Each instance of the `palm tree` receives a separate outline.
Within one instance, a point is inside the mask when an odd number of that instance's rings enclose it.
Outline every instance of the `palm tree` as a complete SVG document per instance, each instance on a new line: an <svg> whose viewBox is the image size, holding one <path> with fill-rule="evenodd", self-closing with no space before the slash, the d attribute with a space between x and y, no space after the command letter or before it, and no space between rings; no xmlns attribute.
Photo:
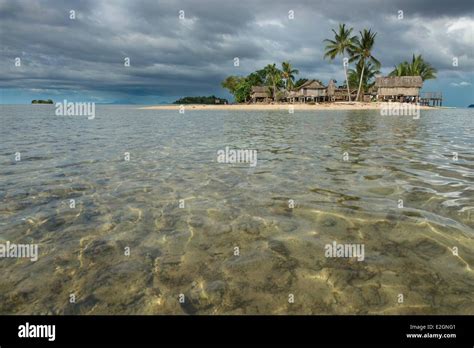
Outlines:
<svg viewBox="0 0 474 348"><path fill-rule="evenodd" d="M355 47L351 51L351 57L350 61L352 62L357 60L362 68L356 100L358 100L360 95L364 73L366 66L366 62L370 62L374 64L377 69L381 66L380 62L372 55L372 50L374 45L376 33L371 32L371 30L364 29L363 32L359 32L360 36L355 38Z"/></svg>
<svg viewBox="0 0 474 348"><path fill-rule="evenodd" d="M406 61L403 62L395 66L393 71L391 72L390 72L389 76L407 76L408 74L408 62Z"/></svg>
<svg viewBox="0 0 474 348"><path fill-rule="evenodd" d="M333 28L332 30L334 34L334 40L327 39L323 41L328 43L325 48L324 58L328 57L332 60L338 55L342 55L344 62L346 53L350 54L354 50L354 46L356 38L355 36L350 37L353 28L346 29L345 24L339 24L339 31L337 32ZM343 63L348 95L348 100L351 100L350 94L350 90L347 72L347 65Z"/></svg>
<svg viewBox="0 0 474 348"><path fill-rule="evenodd" d="M277 86L281 85L282 77L282 72L277 68L275 63L273 64L269 64L265 67L266 75L266 83L272 90L272 92L273 100L276 101L276 92Z"/></svg>
<svg viewBox="0 0 474 348"><path fill-rule="evenodd" d="M364 74L362 80L362 90L365 91L369 90L375 83L374 79L377 74L380 74L380 72L376 66L370 62L367 62L363 68L361 62L356 65L356 69L350 69L348 72L349 82L355 86L359 82L362 75L362 70L364 70Z"/></svg>
<svg viewBox="0 0 474 348"><path fill-rule="evenodd" d="M286 91L290 92L294 86L295 75L300 73L299 72L299 71L291 66L290 62L283 62L282 65L282 78L285 80L286 84Z"/></svg>
<svg viewBox="0 0 474 348"><path fill-rule="evenodd" d="M425 61L424 60L421 55L416 56L413 54L412 60L411 64L405 61L397 65L393 71L388 76L420 76L423 81L430 79L435 79L436 77L437 70L431 66L432 65Z"/></svg>
<svg viewBox="0 0 474 348"><path fill-rule="evenodd" d="M222 87L228 89L231 94L235 94L235 92L238 86L243 80L244 78L237 76L228 76L221 84Z"/></svg>

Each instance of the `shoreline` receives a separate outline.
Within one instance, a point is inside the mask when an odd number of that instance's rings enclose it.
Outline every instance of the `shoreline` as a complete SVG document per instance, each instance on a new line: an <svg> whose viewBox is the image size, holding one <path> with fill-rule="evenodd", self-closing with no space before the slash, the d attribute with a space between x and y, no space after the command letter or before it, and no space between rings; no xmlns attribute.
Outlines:
<svg viewBox="0 0 474 348"><path fill-rule="evenodd" d="M387 105L387 102L335 102L331 103L307 104L290 104L286 103L270 104L233 104L219 105L197 104L183 104L185 110L246 110L250 111L267 110L283 110L287 111L291 105L294 110L380 110L384 104ZM171 104L167 105L160 105L141 107L138 109L147 110L179 110L181 105L175 104ZM420 106L420 110L426 110L443 109L443 107ZM401 108L404 103L393 102L391 102L392 107L399 104Z"/></svg>

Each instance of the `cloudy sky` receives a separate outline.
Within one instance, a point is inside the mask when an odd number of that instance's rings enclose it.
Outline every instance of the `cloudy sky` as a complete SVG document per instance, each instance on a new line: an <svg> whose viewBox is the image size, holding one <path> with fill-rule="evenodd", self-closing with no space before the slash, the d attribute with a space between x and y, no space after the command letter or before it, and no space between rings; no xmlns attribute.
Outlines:
<svg viewBox="0 0 474 348"><path fill-rule="evenodd" d="M441 1L435 0L403 0L261 1L242 0L148 1L94 0L62 1L0 0L0 103L29 103L33 99L49 98L59 100L153 104L173 101L179 97L191 95L211 95L230 97L219 85L227 75L245 75L270 63L288 60L301 72L298 77L317 78L327 83L332 77L342 83L343 77L340 61L323 60L324 40L339 23L346 23L357 31L370 27L378 33L373 54L382 62L382 73L387 74L398 62L411 59L412 54L422 54L438 71L438 79L425 82L423 91L443 91L446 106L465 106L474 102L474 5L472 0ZM240 58L240 67L234 67L234 57ZM123 66L125 57L130 58L130 67ZM458 58L458 67L453 66L453 57ZM289 11L294 11L294 19L289 19ZM403 11L403 19L398 18L399 10ZM184 11L184 19L179 19L180 11ZM75 19L71 19L71 10L75 11ZM20 57L21 65L15 64Z"/></svg>

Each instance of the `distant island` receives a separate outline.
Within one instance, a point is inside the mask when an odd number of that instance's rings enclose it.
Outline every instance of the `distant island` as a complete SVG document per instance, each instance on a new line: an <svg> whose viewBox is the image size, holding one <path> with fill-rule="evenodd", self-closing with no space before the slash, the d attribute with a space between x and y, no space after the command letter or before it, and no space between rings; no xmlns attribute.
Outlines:
<svg viewBox="0 0 474 348"><path fill-rule="evenodd" d="M53 100L49 99L47 100L32 100L31 104L52 104L54 103Z"/></svg>
<svg viewBox="0 0 474 348"><path fill-rule="evenodd" d="M211 96L207 96L187 97L181 98L175 101L173 104L209 104L213 105L218 104L228 104L228 102L226 99L217 97L213 95Z"/></svg>
<svg viewBox="0 0 474 348"><path fill-rule="evenodd" d="M471 104L467 107L470 108L474 108L474 104Z"/></svg>

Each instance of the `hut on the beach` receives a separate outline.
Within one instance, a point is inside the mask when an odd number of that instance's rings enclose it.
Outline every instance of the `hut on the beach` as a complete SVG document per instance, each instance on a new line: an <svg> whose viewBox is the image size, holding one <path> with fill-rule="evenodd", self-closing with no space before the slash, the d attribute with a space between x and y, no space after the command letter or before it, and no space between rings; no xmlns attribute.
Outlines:
<svg viewBox="0 0 474 348"><path fill-rule="evenodd" d="M348 101L348 98L347 87L341 86L336 86L335 82L334 80L330 80L327 87L327 100L332 102L337 101ZM350 90L351 97L351 101L354 101L356 97L357 91L357 89L354 89Z"/></svg>
<svg viewBox="0 0 474 348"><path fill-rule="evenodd" d="M306 82L300 86L294 91L290 92L287 98L291 103L297 101L301 102L312 101L324 101L327 97L327 88L318 81L313 79Z"/></svg>
<svg viewBox="0 0 474 348"><path fill-rule="evenodd" d="M261 102L268 102L270 99L270 92L268 87L266 86L253 86L251 90L251 95L250 93L251 101L252 103Z"/></svg>
<svg viewBox="0 0 474 348"><path fill-rule="evenodd" d="M418 102L423 82L421 76L395 76L391 77L377 77L375 83L375 87L377 90L377 99L385 101L390 100L404 102Z"/></svg>

